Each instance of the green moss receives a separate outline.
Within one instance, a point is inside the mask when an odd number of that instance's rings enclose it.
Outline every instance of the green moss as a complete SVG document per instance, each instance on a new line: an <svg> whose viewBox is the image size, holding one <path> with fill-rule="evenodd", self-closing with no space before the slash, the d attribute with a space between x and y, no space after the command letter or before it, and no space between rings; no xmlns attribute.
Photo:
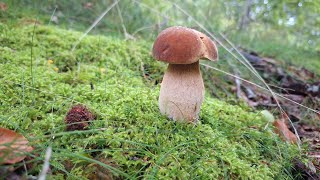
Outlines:
<svg viewBox="0 0 320 180"><path fill-rule="evenodd" d="M91 178L93 173L112 174L116 177L147 178L165 179L169 178L188 179L218 179L223 177L249 179L277 179L290 178L290 163L292 158L299 155L297 148L281 141L272 131L271 127L265 128L267 122L257 113L213 99L207 95L201 111L200 124L194 125L174 122L161 115L158 109L159 82L166 65L153 60L149 52L152 43L137 41L127 41L98 36L88 36L78 45L75 51L70 51L80 35L79 33L57 29L49 26L37 26L33 32L33 27L10 28L2 24L0 35L0 84L0 125L13 129L23 134L32 142L35 149L34 156L36 164L29 173L37 175L40 171L45 150L50 145L53 149L51 161L52 170L51 179L68 179ZM71 106L80 102L97 114L97 118L86 131L65 132L64 117Z"/></svg>

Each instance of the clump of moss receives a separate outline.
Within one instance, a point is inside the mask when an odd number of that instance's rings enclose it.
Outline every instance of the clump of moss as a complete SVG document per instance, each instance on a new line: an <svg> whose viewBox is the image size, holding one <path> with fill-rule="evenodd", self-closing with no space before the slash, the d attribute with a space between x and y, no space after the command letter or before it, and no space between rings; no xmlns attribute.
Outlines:
<svg viewBox="0 0 320 180"><path fill-rule="evenodd" d="M107 37L88 36L79 45L72 55L77 62L77 68L71 68L67 71L54 71L56 60L65 55L59 53L69 51L81 34L46 26L36 26L33 43L30 42L34 27L11 28L11 27L0 28L0 78L0 125L14 129L24 134L33 134L29 141L34 143L35 151L43 157L47 146L52 146L53 152L50 161L52 165L50 179L80 178L84 179L89 178L98 169L104 168L114 176L122 179L126 178L147 179L151 178L162 179L220 179L224 177L232 179L284 179L290 177L291 161L294 157L299 156L299 152L295 146L281 141L259 114L238 106L231 105L207 96L200 114L199 124L195 126L171 121L160 114L158 108L159 84L155 83L155 79L160 79L166 66L152 59L149 52L151 43L140 41L131 42ZM65 131L64 117L71 106L76 103L85 104L100 115L90 124L86 131ZM37 166L27 172L35 175L39 174L41 168ZM33 60L31 64L30 49L32 45L33 51ZM48 65L48 59L52 60L52 64ZM117 166L111 165L105 162L111 162Z"/></svg>

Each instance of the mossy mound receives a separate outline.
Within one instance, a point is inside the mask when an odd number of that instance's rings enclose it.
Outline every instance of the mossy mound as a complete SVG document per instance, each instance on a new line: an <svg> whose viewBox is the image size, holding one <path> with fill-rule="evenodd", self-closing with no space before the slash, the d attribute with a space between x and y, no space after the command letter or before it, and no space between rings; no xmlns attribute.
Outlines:
<svg viewBox="0 0 320 180"><path fill-rule="evenodd" d="M111 178L126 178L139 179L144 178L169 179L219 179L223 177L234 179L238 178L249 179L281 179L290 177L290 161L299 154L295 146L284 143L273 133L271 128L265 128L267 122L262 119L259 113L252 112L244 107L232 106L207 96L201 111L200 123L196 125L173 122L160 114L158 109L159 81L165 69L166 65L153 60L150 54L151 43L136 41L126 41L98 36L88 36L71 52L73 45L81 35L80 33L63 30L45 26L11 27L1 24L0 35L0 125L17 131L25 135L36 149L31 156L29 174L38 175L42 167L44 154L48 146L52 147L50 179L62 179ZM83 104L94 112L98 116L86 131L67 131L64 122L65 115L74 104Z"/></svg>

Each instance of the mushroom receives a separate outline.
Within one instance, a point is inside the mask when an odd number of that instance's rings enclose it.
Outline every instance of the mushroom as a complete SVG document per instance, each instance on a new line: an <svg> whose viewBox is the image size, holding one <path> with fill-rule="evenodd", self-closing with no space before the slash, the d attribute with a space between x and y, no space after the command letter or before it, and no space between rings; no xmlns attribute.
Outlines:
<svg viewBox="0 0 320 180"><path fill-rule="evenodd" d="M199 59L203 58L214 61L218 59L218 51L213 41L204 34L196 30L184 27L176 26L174 27L170 27L162 31L158 36L153 46L153 57L157 60L169 63L167 70L164 75L161 85L159 100L159 108L161 113L174 120L192 122L197 122L199 115L201 105L204 98L204 86L199 65Z"/></svg>

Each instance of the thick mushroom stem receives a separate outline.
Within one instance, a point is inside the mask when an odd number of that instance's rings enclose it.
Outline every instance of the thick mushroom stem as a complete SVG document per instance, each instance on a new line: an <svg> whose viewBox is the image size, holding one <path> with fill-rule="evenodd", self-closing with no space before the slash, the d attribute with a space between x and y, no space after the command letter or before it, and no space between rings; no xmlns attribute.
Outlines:
<svg viewBox="0 0 320 180"><path fill-rule="evenodd" d="M169 64L168 68L164 75L161 85L159 100L159 104L160 112L165 115L174 120L181 121L195 122L198 120L200 109L204 96L204 86L201 74L199 65L199 61L191 64Z"/></svg>

